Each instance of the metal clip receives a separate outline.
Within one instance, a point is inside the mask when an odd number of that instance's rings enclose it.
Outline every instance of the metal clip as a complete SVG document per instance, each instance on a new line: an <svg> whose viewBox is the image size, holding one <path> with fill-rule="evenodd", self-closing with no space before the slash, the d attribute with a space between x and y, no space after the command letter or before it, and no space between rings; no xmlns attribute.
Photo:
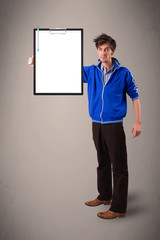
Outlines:
<svg viewBox="0 0 160 240"><path fill-rule="evenodd" d="M66 31L68 30L60 28L51 29L50 27L50 34L66 34Z"/></svg>

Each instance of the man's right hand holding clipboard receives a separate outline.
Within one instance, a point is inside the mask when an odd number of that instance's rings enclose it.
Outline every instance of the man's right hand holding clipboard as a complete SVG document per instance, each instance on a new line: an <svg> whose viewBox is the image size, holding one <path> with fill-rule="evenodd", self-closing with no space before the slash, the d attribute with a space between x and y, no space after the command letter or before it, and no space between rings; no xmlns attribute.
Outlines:
<svg viewBox="0 0 160 240"><path fill-rule="evenodd" d="M28 61L28 65L33 67L34 65L34 57L32 56L33 57L29 57Z"/></svg>

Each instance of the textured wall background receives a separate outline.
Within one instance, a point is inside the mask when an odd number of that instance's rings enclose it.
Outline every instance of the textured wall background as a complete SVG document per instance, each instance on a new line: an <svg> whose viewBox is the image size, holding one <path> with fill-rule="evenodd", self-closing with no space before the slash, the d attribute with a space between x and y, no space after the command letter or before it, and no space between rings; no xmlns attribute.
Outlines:
<svg viewBox="0 0 160 240"><path fill-rule="evenodd" d="M160 239L159 224L159 203L160 199L159 182L160 153L159 142L160 133L159 126L160 119L159 96L160 81L159 77L160 33L160 2L155 0L150 1L146 0L133 1L127 0L83 0L79 1L69 0L48 0L44 1L40 0L7 0L0 0L0 108L0 240L68 240L77 239L92 240L102 239L137 240L141 239L148 240L152 238L156 240ZM126 66L133 72L139 88L142 111L142 133L140 137L135 139L131 138L130 131L134 121L132 102L128 98L128 114L124 121L128 146L129 182L128 212L126 218L109 221L100 219L96 216L97 212L107 210L105 206L100 206L96 208L88 208L83 203L97 196L96 183L96 152L92 141L91 122L88 113L87 86L84 84L84 96L33 96L33 69L27 65L28 57L32 55L33 49L33 28L38 27L84 28L84 66L97 64L97 53L93 42L93 38L103 32L107 33L117 40L117 49L114 56L118 58L122 65Z"/></svg>

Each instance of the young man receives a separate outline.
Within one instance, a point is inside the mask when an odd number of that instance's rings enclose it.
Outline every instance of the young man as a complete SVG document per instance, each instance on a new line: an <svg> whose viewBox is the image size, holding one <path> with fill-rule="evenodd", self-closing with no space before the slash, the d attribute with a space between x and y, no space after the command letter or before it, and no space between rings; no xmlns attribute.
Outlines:
<svg viewBox="0 0 160 240"><path fill-rule="evenodd" d="M97 206L101 204L111 204L110 209L104 212L97 213L100 218L111 219L118 217L125 217L127 206L128 184L128 175L127 156L125 136L123 125L123 119L127 112L126 93L129 95L133 102L136 120L131 130L132 135L134 131L134 137L140 135L141 131L141 114L138 89L132 74L130 70L120 65L117 59L112 57L113 54L116 48L116 43L114 39L104 33L94 39L94 41L97 48L97 52L99 57L99 62L97 66L93 65L89 66L83 68L83 78L85 83L88 83L88 90L89 112L92 122L93 139L97 152L98 165L97 170L97 185L99 194L97 198L91 201L84 203L88 206ZM34 61L33 57L28 59L28 64L33 67ZM112 171L113 173L113 181L114 187L112 193Z"/></svg>
<svg viewBox="0 0 160 240"><path fill-rule="evenodd" d="M93 65L88 67L84 67L84 82L88 84L89 113L92 120L93 139L97 152L98 165L97 170L97 183L99 195L96 199L85 203L87 206L97 206L101 204L111 204L110 209L104 212L99 212L97 215L102 218L111 219L118 217L125 217L127 206L128 184L128 175L127 156L125 136L123 125L123 119L127 112L126 93L129 95L133 102L136 120L132 128L131 133L135 132L133 138L141 134L141 115L139 98L138 89L132 74L130 70L120 65L117 59L112 57L113 54L116 48L116 43L114 39L105 34L102 34L93 40L97 48L97 52L99 57L99 63L97 66ZM113 182L114 186L112 194L112 171L113 173Z"/></svg>

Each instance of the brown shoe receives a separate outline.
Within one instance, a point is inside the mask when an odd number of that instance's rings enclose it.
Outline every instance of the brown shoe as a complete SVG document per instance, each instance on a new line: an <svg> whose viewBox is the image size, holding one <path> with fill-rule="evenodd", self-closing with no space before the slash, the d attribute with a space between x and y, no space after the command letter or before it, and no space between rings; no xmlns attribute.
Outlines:
<svg viewBox="0 0 160 240"><path fill-rule="evenodd" d="M96 198L97 199L87 202L84 203L88 206L98 206L102 204L107 205L111 204L111 201L102 200L104 201L100 200L99 200Z"/></svg>
<svg viewBox="0 0 160 240"><path fill-rule="evenodd" d="M99 212L97 215L98 217L106 219L113 219L119 217L119 218L124 217L125 217L126 214L124 213L113 212L109 210L108 210L104 212Z"/></svg>

